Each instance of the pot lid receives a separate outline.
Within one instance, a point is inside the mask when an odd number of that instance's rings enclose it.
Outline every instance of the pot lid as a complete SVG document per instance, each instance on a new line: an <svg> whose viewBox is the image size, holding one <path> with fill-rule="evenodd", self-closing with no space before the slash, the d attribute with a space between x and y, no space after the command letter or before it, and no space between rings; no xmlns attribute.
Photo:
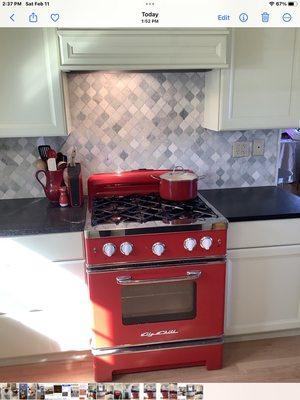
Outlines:
<svg viewBox="0 0 300 400"><path fill-rule="evenodd" d="M194 173L190 171L185 170L181 167L175 167L173 171L172 172L168 172L161 175L160 178L169 181L191 181L197 179L197 175Z"/></svg>

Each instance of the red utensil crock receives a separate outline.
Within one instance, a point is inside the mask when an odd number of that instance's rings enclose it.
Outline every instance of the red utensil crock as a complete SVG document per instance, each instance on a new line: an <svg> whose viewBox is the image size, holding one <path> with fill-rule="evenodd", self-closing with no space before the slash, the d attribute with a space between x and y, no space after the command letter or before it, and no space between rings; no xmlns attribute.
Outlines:
<svg viewBox="0 0 300 400"><path fill-rule="evenodd" d="M63 181L63 170L52 171L48 171L40 170L35 173L36 178L43 188L44 192L46 196L50 201L54 203L58 203L59 201L60 194L60 190L59 190L62 185ZM46 184L42 184L44 183L40 180L42 174L45 176L46 180Z"/></svg>

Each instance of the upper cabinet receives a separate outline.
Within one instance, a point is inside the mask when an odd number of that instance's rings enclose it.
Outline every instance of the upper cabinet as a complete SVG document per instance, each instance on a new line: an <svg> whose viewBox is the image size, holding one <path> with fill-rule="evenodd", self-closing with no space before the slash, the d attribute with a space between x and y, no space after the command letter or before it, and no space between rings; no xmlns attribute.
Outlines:
<svg viewBox="0 0 300 400"><path fill-rule="evenodd" d="M0 67L0 82L1 88L0 105L0 137L62 136L67 134L67 128L65 112L65 103L61 73L59 67L59 54L57 34L55 29L26 28L15 29L0 29L0 52L1 56Z"/></svg>
<svg viewBox="0 0 300 400"><path fill-rule="evenodd" d="M62 69L66 71L77 70L163 70L222 68L227 67L227 39L229 31L225 29L130 29L74 30L58 30L60 41L61 63Z"/></svg>
<svg viewBox="0 0 300 400"><path fill-rule="evenodd" d="M300 126L300 29L263 28L255 29L243 29L233 29L230 41L230 69L224 70L214 70L206 74L204 127L215 131L298 127Z"/></svg>

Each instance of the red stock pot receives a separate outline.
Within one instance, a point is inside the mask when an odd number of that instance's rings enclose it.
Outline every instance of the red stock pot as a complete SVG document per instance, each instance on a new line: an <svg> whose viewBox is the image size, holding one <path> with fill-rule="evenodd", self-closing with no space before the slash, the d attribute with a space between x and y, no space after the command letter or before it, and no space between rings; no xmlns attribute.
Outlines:
<svg viewBox="0 0 300 400"><path fill-rule="evenodd" d="M158 178L153 176L154 179L160 179L159 193L162 198L166 200L175 201L186 201L191 200L197 197L198 183L198 178L196 174L191 171L185 170L181 167L175 167L173 171L167 172L163 174Z"/></svg>

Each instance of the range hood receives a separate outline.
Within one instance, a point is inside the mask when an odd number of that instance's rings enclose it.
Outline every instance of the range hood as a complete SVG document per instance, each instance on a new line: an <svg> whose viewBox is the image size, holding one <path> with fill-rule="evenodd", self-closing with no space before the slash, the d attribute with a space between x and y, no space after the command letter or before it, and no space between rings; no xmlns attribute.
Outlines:
<svg viewBox="0 0 300 400"><path fill-rule="evenodd" d="M152 29L99 29L95 30L77 29L58 29L61 65L62 71L89 71L93 70L116 71L146 71L169 70L175 71L182 70L204 70L228 67L227 44L229 30L225 29Z"/></svg>

